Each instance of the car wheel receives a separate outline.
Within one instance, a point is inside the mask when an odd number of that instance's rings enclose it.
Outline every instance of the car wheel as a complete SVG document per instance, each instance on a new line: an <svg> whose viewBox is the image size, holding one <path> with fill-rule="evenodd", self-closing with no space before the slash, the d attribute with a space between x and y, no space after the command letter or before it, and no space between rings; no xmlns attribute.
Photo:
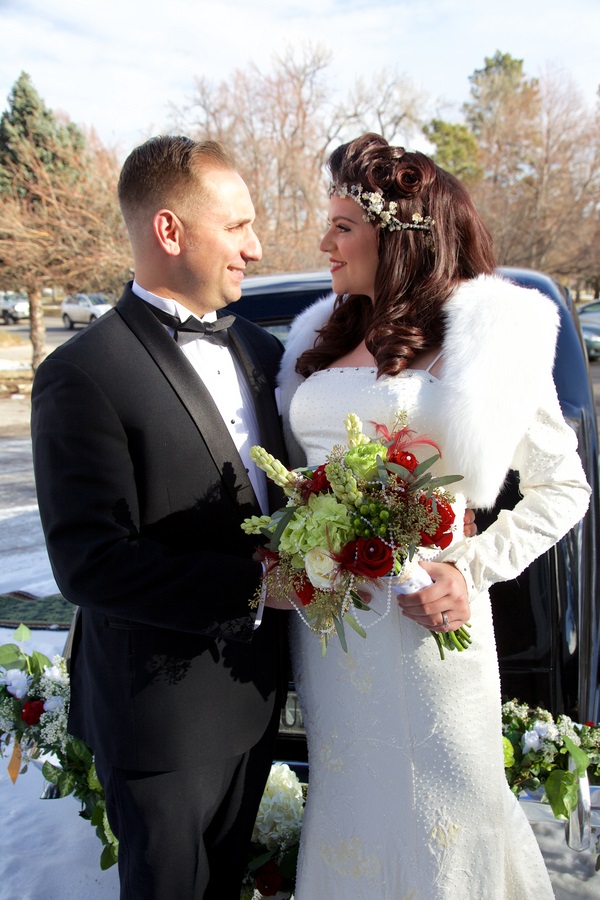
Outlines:
<svg viewBox="0 0 600 900"><path fill-rule="evenodd" d="M8 313L3 313L2 317L4 325L10 325L11 323L11 318Z"/></svg>
<svg viewBox="0 0 600 900"><path fill-rule="evenodd" d="M66 313L62 316L64 327L67 329L72 330L74 327L74 323Z"/></svg>

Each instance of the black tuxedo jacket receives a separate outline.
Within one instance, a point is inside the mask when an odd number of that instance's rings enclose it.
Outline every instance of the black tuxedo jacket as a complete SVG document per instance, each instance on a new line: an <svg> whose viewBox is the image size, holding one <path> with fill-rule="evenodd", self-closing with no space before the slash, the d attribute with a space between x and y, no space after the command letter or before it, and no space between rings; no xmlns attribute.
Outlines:
<svg viewBox="0 0 600 900"><path fill-rule="evenodd" d="M245 536L239 525L245 516L261 513L246 471L211 396L172 338L128 286L114 309L52 353L37 370L32 397L32 433L39 508L54 576L65 598L82 608L71 658L72 693L69 729L115 765L128 769L166 771L246 751L263 735L286 681L285 613L266 609L263 623L255 632L248 602L259 586L261 567L252 557L257 538ZM245 369L255 400L262 444L281 459L284 452L273 388L281 352L278 340L239 316L229 330L231 346Z"/></svg>

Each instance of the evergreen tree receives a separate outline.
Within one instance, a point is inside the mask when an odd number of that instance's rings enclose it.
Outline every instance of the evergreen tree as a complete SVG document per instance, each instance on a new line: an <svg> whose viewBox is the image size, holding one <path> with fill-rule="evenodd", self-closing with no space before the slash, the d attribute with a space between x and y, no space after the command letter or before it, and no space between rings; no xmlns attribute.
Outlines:
<svg viewBox="0 0 600 900"><path fill-rule="evenodd" d="M8 98L8 107L0 117L0 195L17 190L22 197L26 192L24 185L28 176L33 177L34 173L29 169L26 161L30 147L37 158L49 173L61 172L72 165L73 156L84 150L85 144L84 136L74 123L60 123L46 106L33 85L29 75L23 71L12 88ZM19 184L15 185L14 173L24 167L24 176L18 179ZM23 152L25 144L28 152Z"/></svg>
<svg viewBox="0 0 600 900"><path fill-rule="evenodd" d="M479 181L483 174L479 161L479 150L476 138L466 125L447 122L439 119L434 119L422 129L426 137L435 146L434 159L439 166L467 184Z"/></svg>

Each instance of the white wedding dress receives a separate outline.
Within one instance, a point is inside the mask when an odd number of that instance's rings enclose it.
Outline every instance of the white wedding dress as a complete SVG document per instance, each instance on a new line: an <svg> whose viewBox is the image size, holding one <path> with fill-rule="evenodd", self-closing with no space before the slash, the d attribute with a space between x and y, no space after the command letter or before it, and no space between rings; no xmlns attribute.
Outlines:
<svg viewBox="0 0 600 900"><path fill-rule="evenodd" d="M365 640L347 627L349 653L344 653L334 635L323 659L318 638L293 613L292 642L294 677L307 726L310 776L294 900L435 900L441 898L484 900L545 900L554 896L541 854L523 811L507 786L503 766L499 677L489 598L482 592L472 604L472 644L466 652L449 652L442 662L432 634L402 616L393 598L388 614L380 618L373 612L356 613L368 631ZM315 373L296 390L290 409L291 428L307 455L308 465L322 463L333 445L347 443L343 422L350 411L362 418L364 432L374 437L373 421L393 427L397 411L407 412L409 427L436 440L435 397L440 383L426 371L408 370L396 377L377 378L374 368L330 368ZM457 497L457 540L462 538L462 499ZM385 613L388 599L383 591L373 604ZM436 474L444 473L443 460L436 463ZM412 451L423 460L423 447Z"/></svg>

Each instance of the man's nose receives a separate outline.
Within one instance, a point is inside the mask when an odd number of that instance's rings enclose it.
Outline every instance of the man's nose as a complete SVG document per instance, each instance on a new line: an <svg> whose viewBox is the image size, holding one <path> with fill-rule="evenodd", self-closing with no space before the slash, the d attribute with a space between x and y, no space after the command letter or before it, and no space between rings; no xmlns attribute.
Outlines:
<svg viewBox="0 0 600 900"><path fill-rule="evenodd" d="M258 236L252 231L243 251L245 257L252 260L259 261L262 257L262 247Z"/></svg>

